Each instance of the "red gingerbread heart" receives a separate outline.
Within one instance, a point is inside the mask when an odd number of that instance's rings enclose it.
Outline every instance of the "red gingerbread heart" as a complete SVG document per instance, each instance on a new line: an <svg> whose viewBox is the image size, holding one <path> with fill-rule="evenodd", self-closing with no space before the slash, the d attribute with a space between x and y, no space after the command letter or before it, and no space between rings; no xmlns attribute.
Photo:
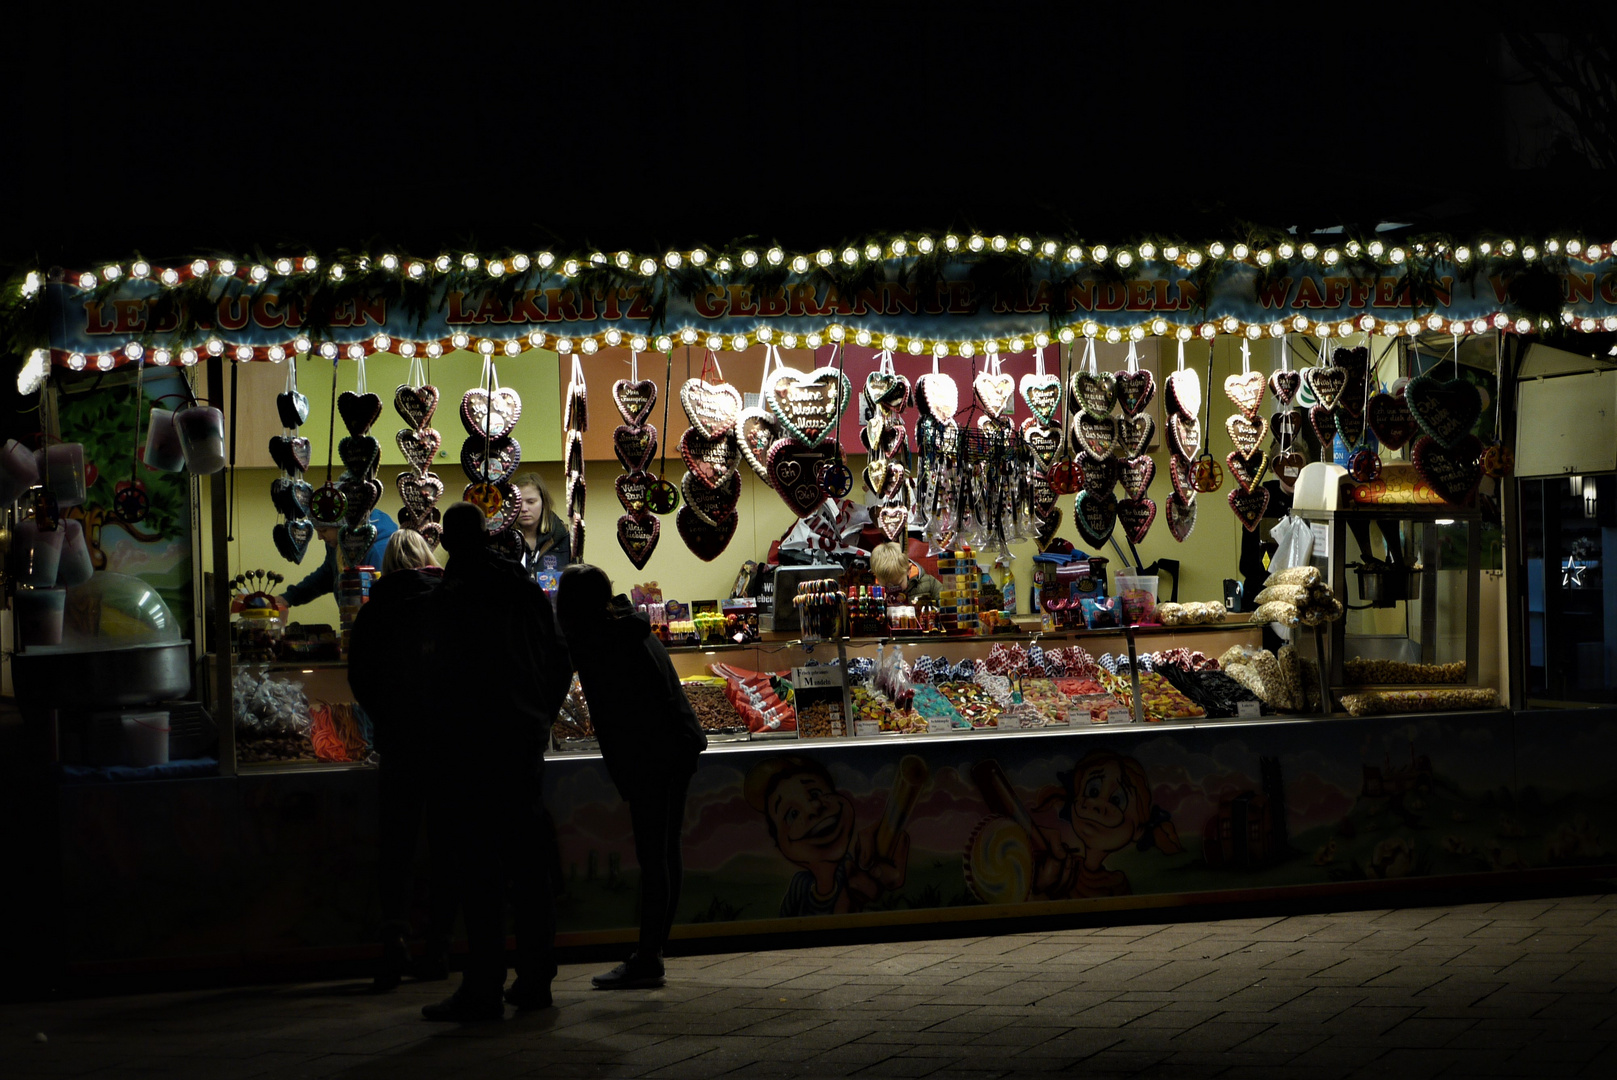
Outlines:
<svg viewBox="0 0 1617 1080"><path fill-rule="evenodd" d="M615 454L626 471L644 470L655 455L658 443L656 428L648 423L638 426L619 425L614 431L613 440Z"/></svg>
<svg viewBox="0 0 1617 1080"><path fill-rule="evenodd" d="M737 529L738 518L735 514L716 522L706 520L688 504L679 508L675 518L676 526L682 540L690 551L705 562L711 562L726 550Z"/></svg>
<svg viewBox="0 0 1617 1080"><path fill-rule="evenodd" d="M1143 498L1155 475L1156 467L1154 459L1147 455L1142 455L1122 461L1119 472L1124 492L1130 500L1138 500Z"/></svg>
<svg viewBox="0 0 1617 1080"><path fill-rule="evenodd" d="M1429 434L1416 439L1411 454L1411 460L1416 470L1438 496L1446 502L1456 505L1468 505L1474 500L1482 475L1480 460L1483 449L1481 442L1476 436L1467 434L1452 448L1447 448Z"/></svg>
<svg viewBox="0 0 1617 1080"><path fill-rule="evenodd" d="M650 380L633 381L620 379L614 383L612 393L619 412L626 424L632 427L644 424L649 417L658 397L658 388L656 383Z"/></svg>
<svg viewBox="0 0 1617 1080"><path fill-rule="evenodd" d="M1289 406L1300 388L1302 379L1301 372L1290 370L1281 370L1271 373L1269 380L1269 387L1271 392L1280 405Z"/></svg>
<svg viewBox="0 0 1617 1080"><path fill-rule="evenodd" d="M1370 430L1383 447L1390 451L1395 451L1404 447L1419 428L1405 398L1400 395L1378 392L1371 397L1367 410L1367 422Z"/></svg>
<svg viewBox="0 0 1617 1080"><path fill-rule="evenodd" d="M1131 543L1138 545L1143 541L1157 513L1157 507L1154 501L1148 498L1123 499L1117 503L1117 519Z"/></svg>
<svg viewBox="0 0 1617 1080"><path fill-rule="evenodd" d="M679 450L688 470L711 489L726 485L735 474L738 452L736 441L727 433L710 438L694 426L687 429L679 442Z"/></svg>
<svg viewBox="0 0 1617 1080"><path fill-rule="evenodd" d="M417 387L401 384L395 391L394 405L396 410L411 428L418 429L427 426L435 412L440 400L440 395L437 387L427 384Z"/></svg>
<svg viewBox="0 0 1617 1080"><path fill-rule="evenodd" d="M1147 370L1139 370L1134 372L1120 371L1115 376L1117 399L1125 417L1132 417L1137 415L1147 408L1154 397L1155 391L1154 375Z"/></svg>
<svg viewBox="0 0 1617 1080"><path fill-rule="evenodd" d="M637 513L627 513L620 517L617 524L617 537L621 548L637 571L643 569L656 548L660 535L660 520L653 514L644 511Z"/></svg>
<svg viewBox="0 0 1617 1080"><path fill-rule="evenodd" d="M1247 531L1255 531L1267 511L1271 496L1268 488L1258 487L1249 490L1238 487L1227 493L1227 500L1232 509Z"/></svg>
<svg viewBox="0 0 1617 1080"><path fill-rule="evenodd" d="M1197 516L1197 502L1194 495L1185 496L1176 491L1169 498L1166 514L1169 531L1175 540L1182 543L1195 527Z"/></svg>
<svg viewBox="0 0 1617 1080"><path fill-rule="evenodd" d="M814 514L827 500L819 485L817 472L819 464L829 456L820 448L806 445L790 438L782 438L771 448L768 459L771 485L799 518L806 518Z"/></svg>

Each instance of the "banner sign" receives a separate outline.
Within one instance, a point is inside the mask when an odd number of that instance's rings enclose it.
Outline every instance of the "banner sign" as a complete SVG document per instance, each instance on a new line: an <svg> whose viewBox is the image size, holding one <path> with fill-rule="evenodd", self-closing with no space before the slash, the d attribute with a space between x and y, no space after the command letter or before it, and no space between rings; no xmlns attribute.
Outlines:
<svg viewBox="0 0 1617 1080"><path fill-rule="evenodd" d="M1209 280L1173 263L1141 263L1115 277L1089 271L1057 283L1033 275L1014 285L984 282L968 256L946 265L943 275L923 286L899 278L897 262L883 266L890 278L844 293L826 278L779 275L773 284L713 277L709 283L667 296L661 319L654 322L656 282L590 289L555 272L533 272L518 288L465 290L441 283L431 292L424 318L385 296L355 297L337 303L317 336L344 346L385 334L395 340L446 341L458 334L504 342L542 332L549 338L585 338L615 328L625 335L696 331L700 336L754 334L760 327L801 336L834 325L908 340L945 341L1000 339L1093 322L1102 329L1148 326L1160 318L1172 327L1236 320L1240 327L1306 318L1309 324L1374 316L1378 322L1440 316L1447 322L1519 314L1509 279L1439 262L1416 284L1402 266L1367 276L1299 262L1263 270L1245 263L1228 262ZM165 319L152 319L153 303L166 288L154 280L122 279L115 289L86 291L67 281L50 283L51 345L58 354L110 352L133 340L180 346L217 338L231 346L288 345L308 324L299 303L283 299L284 278L255 283L239 277L218 277L203 310L190 310L196 331L187 342L169 340L187 320L170 306ZM1579 321L1617 316L1617 259L1575 265L1561 276L1561 311Z"/></svg>

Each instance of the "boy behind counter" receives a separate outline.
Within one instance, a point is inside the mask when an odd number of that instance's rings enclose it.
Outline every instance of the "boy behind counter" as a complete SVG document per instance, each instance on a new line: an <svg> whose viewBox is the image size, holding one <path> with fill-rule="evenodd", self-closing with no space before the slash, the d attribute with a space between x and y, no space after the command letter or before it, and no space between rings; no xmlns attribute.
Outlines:
<svg viewBox="0 0 1617 1080"><path fill-rule="evenodd" d="M879 545L872 551L870 563L872 573L876 580L887 591L889 602L895 593L903 593L913 604L925 601L937 606L940 602L942 587L940 580L928 574L907 556L899 544L891 542Z"/></svg>

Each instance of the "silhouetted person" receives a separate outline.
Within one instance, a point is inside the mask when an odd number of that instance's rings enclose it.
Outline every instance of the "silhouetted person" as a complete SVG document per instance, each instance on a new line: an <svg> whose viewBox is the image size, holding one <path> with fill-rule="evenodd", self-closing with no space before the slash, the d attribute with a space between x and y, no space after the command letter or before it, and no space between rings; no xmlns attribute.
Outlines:
<svg viewBox="0 0 1617 1080"><path fill-rule="evenodd" d="M434 652L427 670L434 730L449 779L440 812L455 847L469 951L462 984L451 998L422 1010L428 1020L479 1020L500 1018L505 977L505 902L508 889L516 921L518 978L503 999L519 1008L549 1007L556 966L554 952L555 918L551 877L554 837L542 804L543 753L550 729L570 681L570 668L547 595L515 560L502 556L488 542L482 510L459 502L443 514L443 544L450 556L442 586L432 594Z"/></svg>
<svg viewBox="0 0 1617 1080"><path fill-rule="evenodd" d="M557 613L584 692L605 765L621 796L629 803L640 878L641 922L638 948L626 962L592 980L601 989L660 987L664 981L663 952L677 909L683 873L681 845L686 799L699 754L708 743L663 646L623 595L614 596L609 578L595 566L576 564L564 571L557 592Z"/></svg>

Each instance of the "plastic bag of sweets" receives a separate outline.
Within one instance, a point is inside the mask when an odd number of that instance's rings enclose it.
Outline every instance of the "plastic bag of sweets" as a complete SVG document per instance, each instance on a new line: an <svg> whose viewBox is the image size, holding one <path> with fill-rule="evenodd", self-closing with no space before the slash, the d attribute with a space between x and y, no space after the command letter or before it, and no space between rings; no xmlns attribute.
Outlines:
<svg viewBox="0 0 1617 1080"><path fill-rule="evenodd" d="M962 717L952 704L934 685L923 684L914 687L915 695L912 704L913 711L925 721L946 720L955 728L966 729L971 728L971 723Z"/></svg>

